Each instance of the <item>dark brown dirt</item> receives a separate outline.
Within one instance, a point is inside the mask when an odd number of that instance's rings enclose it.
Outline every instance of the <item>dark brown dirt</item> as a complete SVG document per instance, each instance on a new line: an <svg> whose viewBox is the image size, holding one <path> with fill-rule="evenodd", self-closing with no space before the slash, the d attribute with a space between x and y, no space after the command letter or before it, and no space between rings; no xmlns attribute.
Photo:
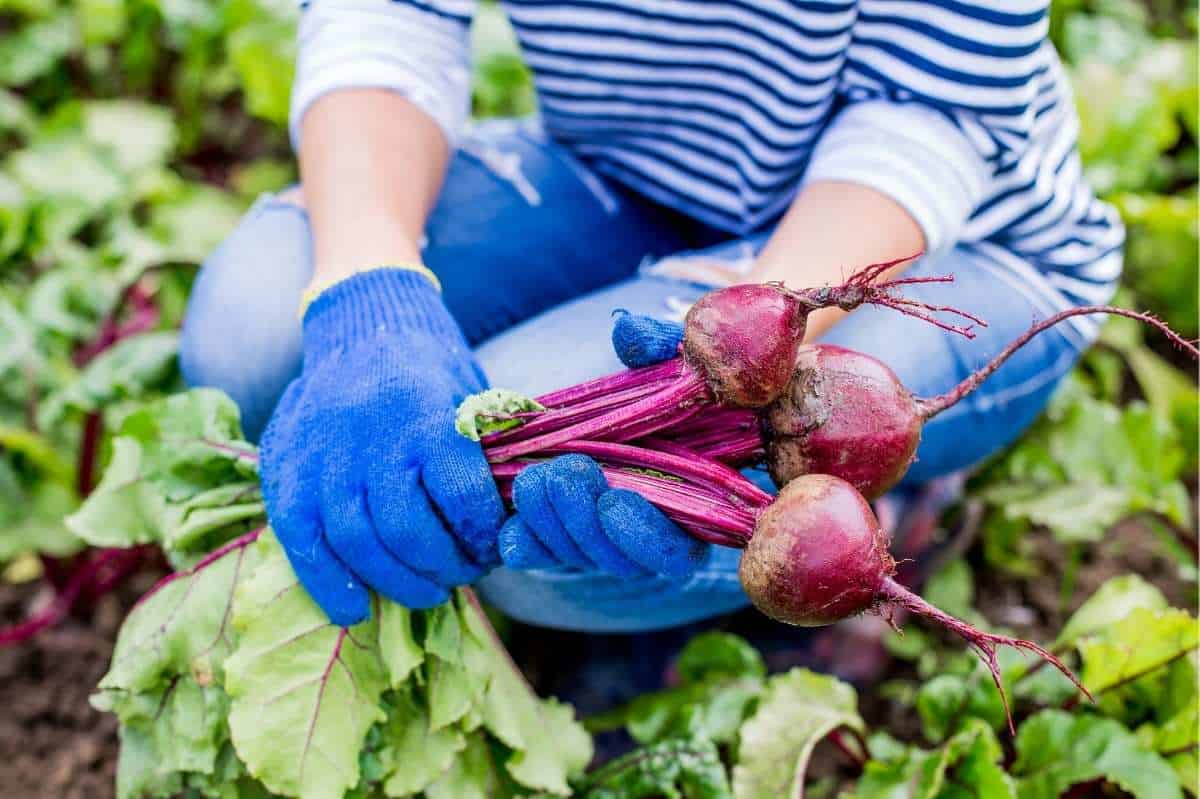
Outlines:
<svg viewBox="0 0 1200 799"><path fill-rule="evenodd" d="M113 796L118 747L115 718L92 709L87 699L107 668L117 630L124 615L151 576L140 576L129 586L98 601L93 610L85 616L74 617L23 645L0 648L0 798L16 799L108 799ZM40 584L0 585L0 623L11 623L50 600L49 589Z"/></svg>

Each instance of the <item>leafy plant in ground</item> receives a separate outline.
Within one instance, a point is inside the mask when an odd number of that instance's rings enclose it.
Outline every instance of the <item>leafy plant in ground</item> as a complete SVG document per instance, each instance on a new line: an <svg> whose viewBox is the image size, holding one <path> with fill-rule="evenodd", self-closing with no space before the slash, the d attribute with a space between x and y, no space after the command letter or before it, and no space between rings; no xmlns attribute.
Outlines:
<svg viewBox="0 0 1200 799"><path fill-rule="evenodd" d="M173 796L185 789L204 796L278 795L306 797L491 797L569 793L567 778L580 773L591 758L591 743L568 707L536 698L510 660L470 592L460 592L452 602L428 612L414 612L377 598L372 619L347 630L330 624L300 586L263 519L253 447L240 440L236 408L219 392L200 390L167 398L127 417L113 443L114 457L102 482L67 523L84 541L105 546L156 543L179 568L142 598L122 626L110 669L101 682L94 703L120 718L122 743L117 792L122 797Z"/></svg>
<svg viewBox="0 0 1200 799"><path fill-rule="evenodd" d="M1096 705L1074 702L1071 683L1051 669L1039 669L1017 656L1003 658L1004 678L1018 696L1019 725L1015 738L1002 733L1005 717L984 668L961 654L928 650L939 663L939 677L919 683L915 694L926 737L925 746L901 741L884 730L870 731L857 710L854 691L846 683L799 669L767 677L760 657L742 640L721 632L696 636L679 656L677 687L641 697L623 708L587 722L596 731L623 725L642 747L593 772L579 784L578 795L590 799L638 799L664 796L703 799L827 796L837 786L843 799L1037 799L1081 795L1108 783L1139 799L1169 799L1197 792L1197 619L1169 605L1158 589L1133 574L1108 581L1072 615L1055 644L1056 653L1081 658L1085 683L1100 699ZM838 763L838 778L815 781L807 775L814 749L821 741L823 757Z"/></svg>

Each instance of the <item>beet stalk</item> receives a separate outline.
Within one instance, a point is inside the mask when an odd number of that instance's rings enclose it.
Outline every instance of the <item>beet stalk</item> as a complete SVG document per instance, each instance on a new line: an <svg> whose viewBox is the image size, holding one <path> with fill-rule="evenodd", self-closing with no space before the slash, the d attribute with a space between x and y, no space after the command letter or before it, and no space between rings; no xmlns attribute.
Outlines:
<svg viewBox="0 0 1200 799"><path fill-rule="evenodd" d="M850 482L869 499L875 499L898 483L914 460L925 422L968 396L1030 340L1067 318L1093 314L1110 314L1136 319L1157 328L1179 347L1198 358L1200 351L1156 318L1144 313L1109 306L1082 306L1062 311L1036 323L1002 350L992 360L946 393L925 399L912 395L887 365L871 356L829 344L811 344L800 348L795 374L787 392L763 414L763 435L770 474L779 486L803 473L833 474Z"/></svg>

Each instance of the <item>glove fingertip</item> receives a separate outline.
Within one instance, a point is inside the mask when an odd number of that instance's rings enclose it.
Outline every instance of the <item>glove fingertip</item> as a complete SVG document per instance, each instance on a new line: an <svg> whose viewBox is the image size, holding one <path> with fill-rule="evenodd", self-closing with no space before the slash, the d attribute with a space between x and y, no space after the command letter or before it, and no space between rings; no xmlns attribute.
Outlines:
<svg viewBox="0 0 1200 799"><path fill-rule="evenodd" d="M310 559L290 549L286 551L295 574L306 591L333 624L346 628L370 618L370 596L366 586L346 568L323 540L318 546L322 551L317 557Z"/></svg>
<svg viewBox="0 0 1200 799"><path fill-rule="evenodd" d="M552 554L538 541L519 516L513 516L501 528L498 539L499 556L502 563L510 569L523 570L550 568L558 564Z"/></svg>
<svg viewBox="0 0 1200 799"><path fill-rule="evenodd" d="M368 592L359 585L360 590L352 592L334 602L328 602L321 606L332 624L342 627L350 627L367 620L370 616L370 601Z"/></svg>
<svg viewBox="0 0 1200 799"><path fill-rule="evenodd" d="M615 318L612 333L612 343L617 356L627 367L634 368L652 365L673 357L677 351L684 332L683 326L677 323L625 312Z"/></svg>
<svg viewBox="0 0 1200 799"><path fill-rule="evenodd" d="M629 559L660 576L681 579L691 576L704 561L709 545L690 536L638 493L622 489L612 489L601 495L597 502L602 525L612 541Z"/></svg>

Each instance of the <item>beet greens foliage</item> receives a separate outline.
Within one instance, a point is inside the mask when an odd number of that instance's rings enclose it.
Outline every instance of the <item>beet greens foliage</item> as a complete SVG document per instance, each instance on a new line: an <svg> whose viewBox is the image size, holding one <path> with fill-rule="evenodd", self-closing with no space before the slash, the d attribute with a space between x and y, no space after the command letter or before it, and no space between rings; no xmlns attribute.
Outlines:
<svg viewBox="0 0 1200 799"><path fill-rule="evenodd" d="M414 612L377 597L371 619L346 630L331 624L304 592L265 521L257 484L255 448L241 440L235 406L220 392L199 390L168 397L128 416L113 439L113 456L102 481L67 524L81 538L97 546L159 545L178 569L145 594L123 624L110 669L99 685L93 704L120 719L122 747L117 786L119 797L174 796L185 790L201 796L402 797L420 794L435 799L569 794L568 778L580 774L591 758L591 742L568 706L533 696L469 591L430 612Z"/></svg>

